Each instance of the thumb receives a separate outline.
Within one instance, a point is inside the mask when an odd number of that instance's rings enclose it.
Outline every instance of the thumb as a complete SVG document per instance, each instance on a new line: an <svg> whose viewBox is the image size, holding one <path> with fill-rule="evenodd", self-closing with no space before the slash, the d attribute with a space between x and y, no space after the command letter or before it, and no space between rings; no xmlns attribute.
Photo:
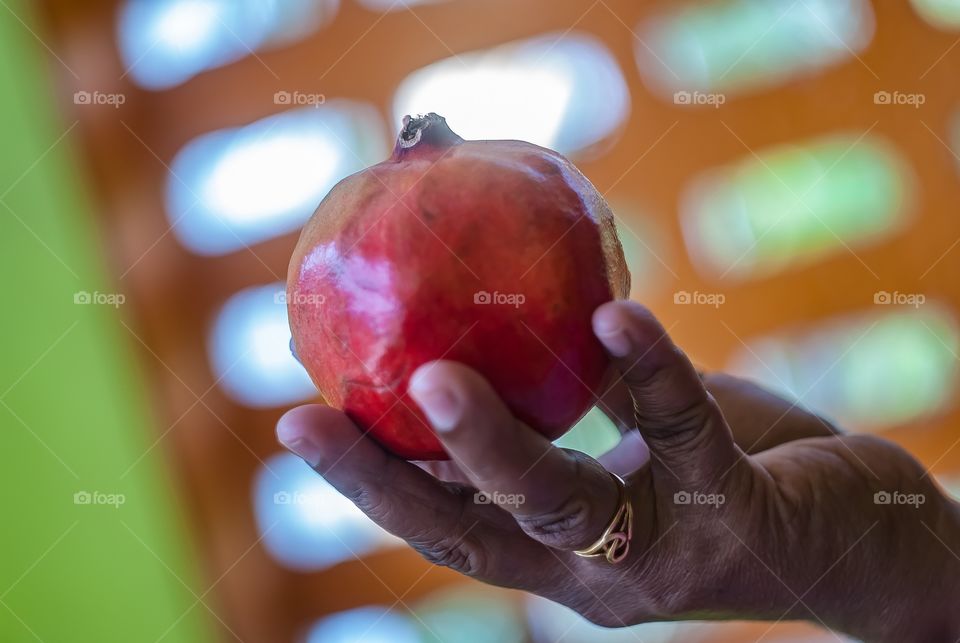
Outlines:
<svg viewBox="0 0 960 643"><path fill-rule="evenodd" d="M632 301L613 301L598 307L593 316L594 331L612 357L633 398L636 425L649 448L655 473L659 483L677 490L705 490L717 484L742 456L716 402L707 391L698 373L687 357L672 341L663 327L646 308Z"/></svg>

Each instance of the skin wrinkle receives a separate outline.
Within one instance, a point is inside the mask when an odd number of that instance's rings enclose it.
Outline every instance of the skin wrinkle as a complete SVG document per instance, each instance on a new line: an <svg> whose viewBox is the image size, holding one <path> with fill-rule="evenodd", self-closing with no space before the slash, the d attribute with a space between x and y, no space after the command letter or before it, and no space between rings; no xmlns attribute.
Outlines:
<svg viewBox="0 0 960 643"><path fill-rule="evenodd" d="M424 533L422 537L408 541L415 550L428 561L442 566L446 566L466 575L476 577L487 576L488 562L490 555L482 540L475 538L471 533L481 519L465 521L464 517L468 514L467 494L473 492L460 485L445 485L448 490L458 497L459 513L449 519L446 526L438 523L434 528ZM467 528L462 527L468 522Z"/></svg>
<svg viewBox="0 0 960 643"><path fill-rule="evenodd" d="M830 541L820 536L833 528L835 521L831 519L811 521L810 506L830 507L845 499L836 497L833 489L806 482L800 476L801 485L792 481L798 479L797 472L804 467L804 462L821 462L833 460L837 465L843 463L843 459L831 451L821 454L815 443L817 439L811 439L795 446L798 451L805 449L816 456L806 458L800 453L792 453L789 470L781 473L778 467L762 467L775 482L772 508L768 508L776 520L785 526L783 547L765 548L769 553L769 559L765 561L776 576L768 581L772 591L782 594L788 605L795 603L799 597L809 605L810 597L803 598L818 580L829 566L843 554L843 550L833 551L822 543ZM800 570L801 574L792 573L794 552L802 550L807 551L806 556L813 565L809 564ZM799 604L794 609L805 612L806 608ZM817 568L816 561L825 561L821 568Z"/></svg>
<svg viewBox="0 0 960 643"><path fill-rule="evenodd" d="M572 550L590 545L597 538L588 532L589 528L598 522L594 503L590 502L586 489L596 488L594 484L570 488L570 495L566 497L552 510L528 516L517 516L517 521L527 534L551 547ZM595 478L610 477L604 472L601 477L596 475L598 464L581 453L570 457L573 467L570 478L575 480L588 476ZM615 492L615 487L611 478L609 486Z"/></svg>

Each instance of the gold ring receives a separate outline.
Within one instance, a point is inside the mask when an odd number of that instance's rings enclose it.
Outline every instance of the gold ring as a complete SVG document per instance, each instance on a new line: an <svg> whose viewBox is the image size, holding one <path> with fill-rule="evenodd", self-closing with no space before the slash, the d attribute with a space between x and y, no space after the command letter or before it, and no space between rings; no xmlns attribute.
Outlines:
<svg viewBox="0 0 960 643"><path fill-rule="evenodd" d="M586 558L605 557L609 563L614 564L622 562L626 557L629 549L632 536L633 508L628 496L624 480L615 474L610 473L617 483L618 489L618 507L613 518L601 536L595 543L584 549L573 551L576 555Z"/></svg>

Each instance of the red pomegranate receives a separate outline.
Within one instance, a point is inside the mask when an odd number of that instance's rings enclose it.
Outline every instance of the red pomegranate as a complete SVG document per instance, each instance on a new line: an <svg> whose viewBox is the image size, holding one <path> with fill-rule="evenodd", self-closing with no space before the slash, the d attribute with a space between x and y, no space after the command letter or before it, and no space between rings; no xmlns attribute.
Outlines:
<svg viewBox="0 0 960 643"><path fill-rule="evenodd" d="M441 359L460 361L483 374L517 417L552 440L563 434L593 406L606 376L609 361L591 329L591 314L601 303L628 295L630 278L608 205L589 181L563 155L521 141L465 141L451 131L442 117L433 113L415 118L406 117L391 158L345 179L333 188L304 228L289 265L286 297L295 351L327 403L342 409L384 447L407 459L422 460L447 458L421 411L407 394L408 377L426 361Z"/></svg>

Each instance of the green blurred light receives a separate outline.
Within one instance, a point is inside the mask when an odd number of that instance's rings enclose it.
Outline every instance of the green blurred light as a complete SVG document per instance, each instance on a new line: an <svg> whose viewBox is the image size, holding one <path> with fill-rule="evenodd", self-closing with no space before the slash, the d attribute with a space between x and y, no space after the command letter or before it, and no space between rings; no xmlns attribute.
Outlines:
<svg viewBox="0 0 960 643"><path fill-rule="evenodd" d="M526 602L528 622L533 635L532 639L538 643L558 642L567 643L677 643L681 641L703 641L703 635L715 628L686 623L650 623L628 627L606 628L591 623L569 608L559 604L537 596L529 596Z"/></svg>
<svg viewBox="0 0 960 643"><path fill-rule="evenodd" d="M906 165L895 150L877 137L846 134L766 150L695 180L684 196L682 215L686 243L695 262L706 275L746 278L774 273L792 264L809 262L831 252L843 251L846 246L859 246L890 234L904 222L909 183Z"/></svg>
<svg viewBox="0 0 960 643"><path fill-rule="evenodd" d="M958 352L960 348L960 332L953 317L935 304L925 304L923 308L906 308L880 314L843 319L800 335L781 335L754 341L733 360L731 369L779 390L814 411L835 419L848 429L878 430L906 423L940 411L953 403L952 394L958 384Z"/></svg>
<svg viewBox="0 0 960 643"><path fill-rule="evenodd" d="M594 407L566 434L554 442L558 446L583 452L593 457L597 457L616 446L620 439L619 431L609 418L598 408Z"/></svg>
<svg viewBox="0 0 960 643"><path fill-rule="evenodd" d="M631 297L637 299L654 295L664 282L664 272L673 272L667 262L669 258L665 251L666 245L659 221L634 204L612 202L611 207L616 215L616 225L627 264L631 274Z"/></svg>
<svg viewBox="0 0 960 643"><path fill-rule="evenodd" d="M652 257L636 230L639 226L633 223L628 224L618 219L616 226L623 250L625 259L632 276L632 282L641 280L652 269L651 262Z"/></svg>
<svg viewBox="0 0 960 643"><path fill-rule="evenodd" d="M404 115L435 111L444 115L453 130L466 139L521 139L568 154L590 154L589 148L614 135L630 115L630 94L622 71L616 59L603 42L588 34L569 30L562 33L544 33L528 39L505 43L489 49L461 53L421 68L408 75L397 88L393 104L394 123L399 123Z"/></svg>
<svg viewBox="0 0 960 643"><path fill-rule="evenodd" d="M778 83L803 72L818 69L851 57L866 47L873 35L874 19L870 4L864 0L763 0L724 0L719 2L687 3L641 25L636 50L637 61L645 80L661 93L668 94L678 90L733 91Z"/></svg>
<svg viewBox="0 0 960 643"><path fill-rule="evenodd" d="M469 585L439 592L418 603L413 610L422 629L422 643L445 643L453 641L460 643L523 643L527 640L524 626L519 617L517 608L504 592Z"/></svg>
<svg viewBox="0 0 960 643"><path fill-rule="evenodd" d="M960 475L956 474L951 474L944 476L936 476L937 482L941 485L948 496L949 496L960 503Z"/></svg>
<svg viewBox="0 0 960 643"><path fill-rule="evenodd" d="M950 135L953 152L957 157L958 162L960 162L960 112L957 112L952 121Z"/></svg>
<svg viewBox="0 0 960 643"><path fill-rule="evenodd" d="M911 0L913 7L921 17L931 24L937 27L947 29L955 29L960 28L960 0Z"/></svg>

